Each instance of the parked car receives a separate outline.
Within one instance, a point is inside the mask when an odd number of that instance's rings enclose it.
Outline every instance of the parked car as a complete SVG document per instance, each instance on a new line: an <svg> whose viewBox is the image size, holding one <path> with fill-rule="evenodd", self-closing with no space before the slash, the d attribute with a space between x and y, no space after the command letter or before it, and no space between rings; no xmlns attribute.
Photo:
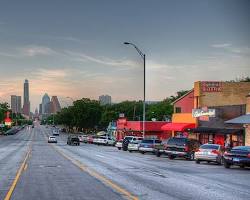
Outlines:
<svg viewBox="0 0 250 200"><path fill-rule="evenodd" d="M79 146L80 145L80 141L78 137L78 136L71 135L69 136L68 136L67 140L67 144L70 145L75 145Z"/></svg>
<svg viewBox="0 0 250 200"><path fill-rule="evenodd" d="M167 139L163 140L160 144L156 144L154 147L154 151L156 156L159 157L163 154L166 154L167 143L169 139Z"/></svg>
<svg viewBox="0 0 250 200"><path fill-rule="evenodd" d="M168 156L169 159L173 159L177 157L181 157L185 158L189 160L194 160L194 156L195 152L199 149L200 143L198 140L186 138L176 137L174 137L169 139L166 145L167 146L165 152Z"/></svg>
<svg viewBox="0 0 250 200"><path fill-rule="evenodd" d="M87 143L88 143L88 137L90 136L86 135L82 135L82 142Z"/></svg>
<svg viewBox="0 0 250 200"><path fill-rule="evenodd" d="M129 143L135 141L144 139L142 137L132 136L127 136L123 139L122 146L123 151L127 151L128 149L128 145Z"/></svg>
<svg viewBox="0 0 250 200"><path fill-rule="evenodd" d="M250 146L236 146L238 147L234 147L230 150L225 152L223 156L224 163L224 167L226 168L230 168L230 166L234 165L241 166L239 167L244 168L246 166L250 167Z"/></svg>
<svg viewBox="0 0 250 200"><path fill-rule="evenodd" d="M87 142L90 144L92 144L94 139L94 136L90 135L87 137Z"/></svg>
<svg viewBox="0 0 250 200"><path fill-rule="evenodd" d="M57 140L55 136L49 136L48 139L48 143L57 143Z"/></svg>
<svg viewBox="0 0 250 200"><path fill-rule="evenodd" d="M82 135L79 135L78 137L80 142L83 142L83 138Z"/></svg>
<svg viewBox="0 0 250 200"><path fill-rule="evenodd" d="M217 164L221 165L223 161L223 155L225 151L225 147L221 145L215 144L204 144L199 147L198 151L195 152L195 159L197 164L198 164L202 161L213 162L219 163Z"/></svg>
<svg viewBox="0 0 250 200"><path fill-rule="evenodd" d="M115 144L115 140L107 136L100 136L94 139L94 143L98 145L114 145Z"/></svg>
<svg viewBox="0 0 250 200"><path fill-rule="evenodd" d="M123 140L118 140L115 145L115 147L119 148L117 149L120 150L121 150L122 146Z"/></svg>
<svg viewBox="0 0 250 200"><path fill-rule="evenodd" d="M141 138L137 140L130 141L128 145L128 151L130 152L134 151L138 151L139 150L139 146L142 140L142 138Z"/></svg>
<svg viewBox="0 0 250 200"><path fill-rule="evenodd" d="M155 145L157 145L161 143L161 141L157 139L144 139L144 141L143 139L139 145L139 148L138 149L140 153L144 154L146 152L150 152L154 153L154 149Z"/></svg>

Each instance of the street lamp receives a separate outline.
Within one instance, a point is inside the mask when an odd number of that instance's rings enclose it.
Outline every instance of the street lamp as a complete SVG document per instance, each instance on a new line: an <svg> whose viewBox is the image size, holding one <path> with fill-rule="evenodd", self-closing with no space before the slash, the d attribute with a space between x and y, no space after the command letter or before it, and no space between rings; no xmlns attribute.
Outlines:
<svg viewBox="0 0 250 200"><path fill-rule="evenodd" d="M145 104L146 88L145 90L146 76L145 78L146 72L145 67L146 63L145 60L146 62L145 58L146 60L146 55L143 53L142 52L135 44L128 42L124 42L125 45L130 45L134 47L137 51L143 60L144 70L144 85L143 100L143 138L145 138Z"/></svg>

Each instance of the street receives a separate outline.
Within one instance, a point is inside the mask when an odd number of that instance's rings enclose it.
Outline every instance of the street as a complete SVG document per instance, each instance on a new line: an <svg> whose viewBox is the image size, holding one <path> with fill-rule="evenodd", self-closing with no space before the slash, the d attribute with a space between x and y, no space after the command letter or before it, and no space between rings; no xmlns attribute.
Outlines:
<svg viewBox="0 0 250 200"><path fill-rule="evenodd" d="M6 195L10 195L12 200L23 199L27 200L38 199L100 199L166 199L170 200L175 199L200 199L204 200L217 199L225 199L229 200L234 199L250 199L250 188L249 184L250 176L250 168L242 169L236 167L227 170L222 166L204 163L199 165L192 161L180 160L182 159L170 160L164 156L159 158L151 154L146 154L132 153L121 151L114 147L102 146L81 143L81 146L70 146L66 144L67 134L59 134L57 144L47 144L47 137L52 134L52 129L44 126L36 125L35 128L26 128L15 135L9 136L0 136L0 199L5 199ZM21 173L12 192L10 191L18 171L23 164ZM28 158L23 162L25 157Z"/></svg>

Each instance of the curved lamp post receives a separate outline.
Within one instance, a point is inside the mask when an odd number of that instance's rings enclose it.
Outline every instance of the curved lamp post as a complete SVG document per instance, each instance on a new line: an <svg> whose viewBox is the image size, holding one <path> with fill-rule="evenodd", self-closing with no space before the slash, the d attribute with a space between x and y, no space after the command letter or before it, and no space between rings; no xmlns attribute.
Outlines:
<svg viewBox="0 0 250 200"><path fill-rule="evenodd" d="M146 61L145 63L146 59L145 61L146 57L147 56L143 53L142 52L135 44L128 42L124 42L125 45L130 45L134 47L137 51L143 60L144 70L144 85L143 100L143 138L145 138L145 98L146 94L145 85L146 81L145 77L146 73L145 68Z"/></svg>

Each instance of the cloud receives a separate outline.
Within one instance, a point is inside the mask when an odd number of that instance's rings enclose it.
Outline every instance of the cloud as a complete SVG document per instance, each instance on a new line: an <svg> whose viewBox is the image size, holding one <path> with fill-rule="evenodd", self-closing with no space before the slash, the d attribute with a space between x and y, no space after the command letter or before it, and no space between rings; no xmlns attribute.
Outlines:
<svg viewBox="0 0 250 200"><path fill-rule="evenodd" d="M220 44L212 44L211 47L218 48L224 48L232 46L232 44L228 43L224 43Z"/></svg>
<svg viewBox="0 0 250 200"><path fill-rule="evenodd" d="M41 55L55 55L56 53L55 51L48 47L40 46L30 46L21 48L18 49L21 55L31 57Z"/></svg>
<svg viewBox="0 0 250 200"><path fill-rule="evenodd" d="M222 44L215 44L211 45L211 47L221 49L223 49L231 53L238 54L250 54L250 48L248 47L236 47L229 43L224 43Z"/></svg>
<svg viewBox="0 0 250 200"><path fill-rule="evenodd" d="M97 57L86 55L88 54L74 52L70 51L65 51L66 54L72 57L70 58L76 61L85 62L91 61L89 62L94 62L100 64L112 66L118 66L122 67L123 66L131 68L136 68L138 67L137 63L134 62L130 60L125 59L121 60L109 59L111 58L103 57Z"/></svg>

